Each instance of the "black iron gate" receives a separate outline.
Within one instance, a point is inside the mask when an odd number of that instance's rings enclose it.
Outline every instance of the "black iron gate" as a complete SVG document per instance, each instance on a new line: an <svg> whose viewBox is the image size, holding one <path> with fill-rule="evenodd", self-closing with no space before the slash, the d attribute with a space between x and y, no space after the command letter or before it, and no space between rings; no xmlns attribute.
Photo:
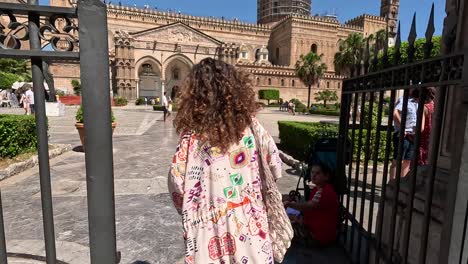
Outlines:
<svg viewBox="0 0 468 264"><path fill-rule="evenodd" d="M31 65L35 100L41 194L46 255L46 261L50 264L57 263L56 254L49 160L46 116L43 61L56 59L79 60L80 64L85 129L86 133L86 151L85 156L87 181L89 230L91 263L117 263L116 243L112 142L107 30L106 5L98 0L79 0L77 5L69 8L44 6L38 6L38 0L28 0L27 4L0 3L0 13L3 19L8 21L0 26L0 57L20 58L31 59ZM7 245L5 238L1 204L0 199L0 263L7 264ZM55 98L53 89L49 98ZM44 46L50 46L52 50L43 49Z"/></svg>
<svg viewBox="0 0 468 264"><path fill-rule="evenodd" d="M434 32L434 7L433 5L426 33L426 40L423 50L416 50L416 26L414 17L407 45L403 53L399 25L392 57L389 59L389 48L387 40L383 51L374 50L372 58L369 42L360 53L360 57L352 69L352 77L344 81L342 95L338 159L339 173L347 177L348 192L341 199L346 216L341 241L354 263L426 263L428 254L428 239L431 221L441 221L431 211L435 200L434 196L435 180L447 88L461 84L462 77L468 73L463 71L466 54L460 53L430 58L434 44L432 40ZM424 106L429 96L428 87L436 89L435 110L433 117L428 165L417 167L422 139L423 117L426 111ZM414 144L414 154L411 158L411 171L403 176L402 163L405 159L408 144ZM417 117L413 131L408 130L407 118L410 114L409 105L417 103ZM394 130L394 114L398 102L401 121L398 132ZM347 139L351 140L352 149L348 157L345 151L345 143ZM415 58L417 52L423 53L424 60L417 62ZM418 224L414 224L416 211L421 215ZM347 167L344 161L348 159L353 161ZM402 96L397 99L397 92L402 92ZM421 235L417 239L415 233ZM403 56L406 61L402 64Z"/></svg>

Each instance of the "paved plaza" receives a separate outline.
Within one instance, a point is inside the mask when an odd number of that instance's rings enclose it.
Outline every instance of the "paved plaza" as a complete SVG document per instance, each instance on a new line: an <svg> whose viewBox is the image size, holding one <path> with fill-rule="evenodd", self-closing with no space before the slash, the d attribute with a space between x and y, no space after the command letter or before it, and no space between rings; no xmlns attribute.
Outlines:
<svg viewBox="0 0 468 264"><path fill-rule="evenodd" d="M116 220L118 249L122 254L122 263L182 263L184 252L181 223L167 192L167 174L178 139L171 122L162 122L162 113L143 107L113 108L118 125L114 135L114 159ZM69 263L89 263L86 189L84 153L72 151L50 161L51 168L54 214L58 258ZM38 168L34 168L0 182L2 196L8 252L25 253L44 256L44 249ZM74 114L77 107L67 107L65 117L49 117L50 142L72 144L74 148L80 145L79 138L74 126ZM309 263L311 256L319 263L344 263L344 259L336 251L336 247L315 252L295 250L284 263ZM258 117L274 137L278 136L276 121L281 120L317 121L329 118L306 116L292 116L273 109L262 110ZM284 176L278 183L282 192L288 192L296 187L297 177L291 169L284 167ZM0 113L9 111L21 113L21 111L0 109ZM19 261L14 263L27 263Z"/></svg>

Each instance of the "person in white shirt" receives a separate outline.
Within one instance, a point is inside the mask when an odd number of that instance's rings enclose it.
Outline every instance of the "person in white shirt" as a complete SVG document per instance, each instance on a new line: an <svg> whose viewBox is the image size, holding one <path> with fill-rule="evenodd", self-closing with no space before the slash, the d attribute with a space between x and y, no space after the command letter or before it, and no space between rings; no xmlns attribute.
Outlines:
<svg viewBox="0 0 468 264"><path fill-rule="evenodd" d="M403 133L403 147L400 177L406 177L411 169L413 159L416 154L414 139L416 132L418 106L420 94L419 93L419 89L412 89L408 98L406 122L405 123L405 130ZM396 175L396 170L398 151L399 140L401 121L401 117L403 110L403 96L396 103L393 115L394 123L393 144L394 148L393 159L390 170L390 179L395 179ZM423 112L423 118L421 132L424 128L424 121L425 117Z"/></svg>
<svg viewBox="0 0 468 264"><path fill-rule="evenodd" d="M162 103L164 115L164 120L163 118L164 122L165 122L168 115L168 107L169 105L168 100L166 96L166 92L164 92L162 99Z"/></svg>
<svg viewBox="0 0 468 264"><path fill-rule="evenodd" d="M35 104L34 98L34 94L32 90L32 87L30 87L26 93L27 94L25 94L29 102L30 113L33 114L35 113L34 103Z"/></svg>

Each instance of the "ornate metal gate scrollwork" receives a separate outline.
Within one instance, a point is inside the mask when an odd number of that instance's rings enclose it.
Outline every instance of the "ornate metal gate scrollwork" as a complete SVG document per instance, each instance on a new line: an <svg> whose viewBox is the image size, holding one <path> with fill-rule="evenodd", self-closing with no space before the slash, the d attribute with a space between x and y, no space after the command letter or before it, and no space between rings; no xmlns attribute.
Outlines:
<svg viewBox="0 0 468 264"><path fill-rule="evenodd" d="M24 253L20 256L46 260L47 264L66 263L57 259L56 254L53 209L50 174L44 78L52 88L50 97L54 99L53 77L48 70L48 62L56 60L80 60L80 67L86 139L86 154L87 192L90 247L90 263L118 263L120 255L116 250L115 213L114 197L112 140L108 61L107 24L106 5L98 0L69 0L71 8L44 6L38 6L38 0L28 0L28 4L0 3L0 57L30 59L35 100L36 118L41 195L46 256L32 256ZM18 254L7 253L7 242L5 236L0 193L0 264L7 264L7 256L18 256Z"/></svg>

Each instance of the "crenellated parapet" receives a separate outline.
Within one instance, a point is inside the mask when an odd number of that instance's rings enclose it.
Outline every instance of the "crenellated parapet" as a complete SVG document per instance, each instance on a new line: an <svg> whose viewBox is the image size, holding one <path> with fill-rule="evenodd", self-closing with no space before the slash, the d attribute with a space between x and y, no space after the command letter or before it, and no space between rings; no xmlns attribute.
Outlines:
<svg viewBox="0 0 468 264"><path fill-rule="evenodd" d="M172 12L166 12L152 9L124 6L116 6L112 4L107 4L107 10L108 16L112 16L122 18L134 19L144 21L153 21L159 23L165 24L177 22L182 22L190 26L203 27L201 26L230 30L270 33L271 29L270 26L244 22L237 20L229 20L220 18L196 16Z"/></svg>
<svg viewBox="0 0 468 264"><path fill-rule="evenodd" d="M363 27L364 21L367 20L372 20L376 21L385 22L385 18L379 16L367 14L364 14L349 20L344 23L347 25L353 25Z"/></svg>
<svg viewBox="0 0 468 264"><path fill-rule="evenodd" d="M328 17L316 16L311 16L292 14L294 15L289 15L284 18L277 23L272 27L272 31L287 23L291 23L298 24L306 26L316 26L335 27L339 26L339 22L337 19Z"/></svg>

